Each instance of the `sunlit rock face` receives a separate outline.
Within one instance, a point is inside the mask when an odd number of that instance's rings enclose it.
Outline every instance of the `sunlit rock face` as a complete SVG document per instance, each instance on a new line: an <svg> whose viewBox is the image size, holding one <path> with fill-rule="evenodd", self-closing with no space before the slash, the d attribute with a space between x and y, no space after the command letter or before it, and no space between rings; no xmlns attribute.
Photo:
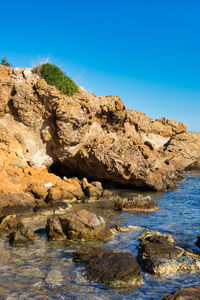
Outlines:
<svg viewBox="0 0 200 300"><path fill-rule="evenodd" d="M98 97L80 88L76 95L72 98L62 94L54 87L49 85L37 74L32 69L20 68L12 69L0 66L0 118L1 134L0 146L1 162L0 176L3 180L4 189L0 185L0 190L6 190L5 185L11 191L18 191L23 192L27 186L27 177L33 173L32 169L46 169L46 174L48 174L47 168L56 163L63 176L74 176L83 177L104 182L112 182L134 188L153 190L167 190L175 187L175 182L179 177L177 172L182 171L192 164L198 165L200 154L200 138L198 134L187 133L187 128L185 124L163 118L155 120L149 118L143 113L126 109L120 97L111 95L102 97ZM54 181L45 178L43 184ZM3 175L8 167L11 172ZM13 184L13 176L15 177L17 184ZM22 170L28 168L27 173ZM23 179L19 182L18 177ZM18 166L22 166L21 170Z"/></svg>

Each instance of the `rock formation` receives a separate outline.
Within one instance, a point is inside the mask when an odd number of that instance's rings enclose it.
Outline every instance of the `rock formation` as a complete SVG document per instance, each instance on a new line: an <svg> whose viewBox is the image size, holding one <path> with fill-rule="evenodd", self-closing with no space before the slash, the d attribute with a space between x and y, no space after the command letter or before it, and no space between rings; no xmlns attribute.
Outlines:
<svg viewBox="0 0 200 300"><path fill-rule="evenodd" d="M110 239L112 235L112 233L105 223L104 219L102 217L90 212L86 210L80 210L76 212L70 212L61 216L58 220L55 216L48 219L46 227L46 231L49 239L54 240L61 240L65 239L79 241L98 240L102 241L106 241Z"/></svg>
<svg viewBox="0 0 200 300"><path fill-rule="evenodd" d="M128 253L120 252L116 253L111 250L107 250L99 248L81 248L73 253L74 261L79 262L85 263L86 275L90 280L94 282L98 282L116 287L124 288L131 287L135 287L140 285L143 283L142 276L139 266L135 258L132 253Z"/></svg>
<svg viewBox="0 0 200 300"><path fill-rule="evenodd" d="M31 193L35 198L52 200L64 198L75 199L88 195L95 198L102 194L101 186L87 184L83 189L83 183L77 179L63 180L59 177L70 177L77 176L81 178L85 177L92 181L110 182L135 188L153 190L167 190L175 187L175 182L179 177L178 173L188 168L198 168L200 159L200 134L188 133L185 124L163 118L154 120L142 113L126 109L121 99L117 96L111 96L98 97L80 88L73 98L60 93L56 88L47 84L34 70L25 68L12 68L0 66L0 183L0 194L25 194L20 204L24 205ZM49 168L56 174L48 173Z"/></svg>
<svg viewBox="0 0 200 300"><path fill-rule="evenodd" d="M155 201L148 195L135 195L134 197L130 198L126 198L118 199L115 203L115 210L120 211L147 211L145 212L154 211L160 208L159 207Z"/></svg>
<svg viewBox="0 0 200 300"><path fill-rule="evenodd" d="M174 292L169 294L162 297L162 300L200 300L200 286L193 286L189 287L186 287L179 290L174 291Z"/></svg>
<svg viewBox="0 0 200 300"><path fill-rule="evenodd" d="M143 270L150 273L158 275L162 275L182 273L200 272L200 256L196 254L189 250L184 249L173 245L174 241L171 235L162 235L160 232L146 229L139 238L140 244L138 247L138 255L137 259Z"/></svg>

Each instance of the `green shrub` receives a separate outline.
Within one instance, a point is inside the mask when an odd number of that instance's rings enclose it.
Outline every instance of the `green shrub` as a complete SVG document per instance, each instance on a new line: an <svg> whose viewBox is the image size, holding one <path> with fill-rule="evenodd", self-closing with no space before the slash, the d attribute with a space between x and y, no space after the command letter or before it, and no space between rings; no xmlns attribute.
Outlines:
<svg viewBox="0 0 200 300"><path fill-rule="evenodd" d="M8 62L6 58L2 58L1 61L1 63L0 64L6 66L11 67L12 65Z"/></svg>
<svg viewBox="0 0 200 300"><path fill-rule="evenodd" d="M70 77L65 76L61 69L55 65L53 65L49 63L46 63L42 65L40 71L41 75L46 81L49 85L53 85L59 89L62 93L67 94L70 96L72 96L78 91L78 87Z"/></svg>

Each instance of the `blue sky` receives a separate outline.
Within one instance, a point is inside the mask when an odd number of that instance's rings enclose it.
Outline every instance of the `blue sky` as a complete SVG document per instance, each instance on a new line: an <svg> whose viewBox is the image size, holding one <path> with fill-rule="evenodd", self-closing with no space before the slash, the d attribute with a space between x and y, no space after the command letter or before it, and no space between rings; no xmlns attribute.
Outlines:
<svg viewBox="0 0 200 300"><path fill-rule="evenodd" d="M81 86L87 90L99 95L115 94L121 97L127 108L132 108L138 111L142 111L154 118L159 118L163 116L185 122L189 126L189 130L200 132L200 124L199 120L200 104L200 0L194 0L112 0L56 1L36 1L9 1L9 5L5 2L1 3L1 13L0 24L1 28L0 49L0 57L6 57L15 66L23 66L30 67L48 59L53 63L57 64Z"/></svg>

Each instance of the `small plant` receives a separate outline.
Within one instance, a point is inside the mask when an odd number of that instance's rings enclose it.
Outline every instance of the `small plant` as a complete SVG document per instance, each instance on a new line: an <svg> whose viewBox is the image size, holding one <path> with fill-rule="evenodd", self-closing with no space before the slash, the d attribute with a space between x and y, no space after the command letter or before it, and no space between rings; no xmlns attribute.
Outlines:
<svg viewBox="0 0 200 300"><path fill-rule="evenodd" d="M55 65L53 65L49 63L44 63L40 68L40 73L41 75L46 81L49 85L53 85L59 89L62 93L67 94L70 96L72 96L78 91L78 87L70 77L65 76L61 69Z"/></svg>
<svg viewBox="0 0 200 300"><path fill-rule="evenodd" d="M1 62L0 64L6 66L11 67L12 66L7 60L7 58L3 58L2 57Z"/></svg>

